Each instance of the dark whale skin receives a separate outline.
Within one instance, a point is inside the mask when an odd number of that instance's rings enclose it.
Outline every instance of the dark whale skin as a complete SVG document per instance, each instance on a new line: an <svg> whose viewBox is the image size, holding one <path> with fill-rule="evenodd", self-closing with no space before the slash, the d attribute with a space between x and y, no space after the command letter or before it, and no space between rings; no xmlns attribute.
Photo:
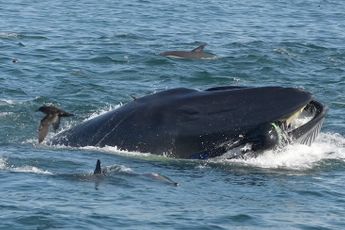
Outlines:
<svg viewBox="0 0 345 230"><path fill-rule="evenodd" d="M63 145L75 147L90 146L115 146L122 150L144 152L155 154L167 154L172 157L181 158L193 158L195 154L216 151L215 156L222 154L217 152L224 143L229 144L236 142L241 137L250 136L262 127L273 122L286 118L301 108L312 100L311 93L295 88L271 87L260 87L256 88L246 87L235 87L229 86L213 88L202 91L184 88L175 88L139 98L130 102L115 110L106 113L93 119L84 122L55 136L50 143L54 145Z"/></svg>

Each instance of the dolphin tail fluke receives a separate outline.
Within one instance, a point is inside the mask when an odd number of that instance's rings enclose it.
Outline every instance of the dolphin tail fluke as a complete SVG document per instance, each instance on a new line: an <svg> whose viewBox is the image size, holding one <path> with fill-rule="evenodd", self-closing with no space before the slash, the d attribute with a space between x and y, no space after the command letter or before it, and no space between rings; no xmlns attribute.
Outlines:
<svg viewBox="0 0 345 230"><path fill-rule="evenodd" d="M98 159L96 163L96 167L94 171L94 175L98 175L102 173L101 164L100 160Z"/></svg>

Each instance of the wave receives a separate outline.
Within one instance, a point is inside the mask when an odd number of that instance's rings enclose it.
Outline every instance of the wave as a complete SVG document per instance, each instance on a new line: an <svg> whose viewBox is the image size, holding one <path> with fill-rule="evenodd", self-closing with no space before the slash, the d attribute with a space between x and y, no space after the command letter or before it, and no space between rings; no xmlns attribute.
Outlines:
<svg viewBox="0 0 345 230"><path fill-rule="evenodd" d="M9 116L15 114L12 112L0 112L0 117L4 117Z"/></svg>
<svg viewBox="0 0 345 230"><path fill-rule="evenodd" d="M13 99L0 98L0 106L13 105L20 105L35 102L39 102L45 99L45 98L37 96L36 97L32 97L23 99L19 98ZM16 93L15 91L14 93ZM47 104L49 104L48 102Z"/></svg>
<svg viewBox="0 0 345 230"><path fill-rule="evenodd" d="M52 175L54 174L48 171L49 170L44 170L36 167L34 166L24 166L22 167L15 167L10 169L10 171L15 172L27 173L44 174L48 175Z"/></svg>
<svg viewBox="0 0 345 230"><path fill-rule="evenodd" d="M12 32L0 32L0 39L5 39L18 38L19 34Z"/></svg>
<svg viewBox="0 0 345 230"><path fill-rule="evenodd" d="M0 105L13 105L17 103L15 100L9 99L0 99Z"/></svg>
<svg viewBox="0 0 345 230"><path fill-rule="evenodd" d="M50 175L54 175L50 171L41 169L34 166L27 165L23 166L17 167L13 165L8 165L7 161L5 159L1 158L0 159L0 170L4 170L12 172L27 173L41 174Z"/></svg>

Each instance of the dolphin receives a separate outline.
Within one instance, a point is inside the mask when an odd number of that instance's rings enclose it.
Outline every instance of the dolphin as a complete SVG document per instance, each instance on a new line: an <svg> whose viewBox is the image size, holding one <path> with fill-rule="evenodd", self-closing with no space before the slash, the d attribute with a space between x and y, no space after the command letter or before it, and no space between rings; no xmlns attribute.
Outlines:
<svg viewBox="0 0 345 230"><path fill-rule="evenodd" d="M215 59L218 57L212 53L204 52L204 49L207 44L205 43L190 51L168 51L160 53L160 55L166 57L170 58L183 59Z"/></svg>
<svg viewBox="0 0 345 230"><path fill-rule="evenodd" d="M286 145L292 141L310 145L314 141L320 130L326 113L326 107L314 99L311 93L300 89L275 86L261 87L224 86L201 90L178 88L166 90L132 100L119 108L83 122L54 136L48 144L69 146L73 147L94 146L100 147L109 146L115 146L122 150L163 155L176 158L203 159L220 156L238 148L240 152L236 156L241 157L249 151L256 153ZM312 119L303 119L300 123L295 120L307 116Z"/></svg>
<svg viewBox="0 0 345 230"><path fill-rule="evenodd" d="M178 186L179 184L168 177L157 173L147 173L139 174L132 172L128 172L127 171L128 175L137 176L142 176L167 184L175 186ZM96 164L96 166L93 175L96 176L105 176L113 171L117 171L119 166L115 165L101 168L101 162L98 158Z"/></svg>
<svg viewBox="0 0 345 230"><path fill-rule="evenodd" d="M61 116L62 117L66 117L73 116L73 114L64 111L54 106L49 106L45 105L43 106L42 106L37 110L46 114L46 116L41 120L39 128L39 135L38 142L41 143L47 135L48 133L49 127L51 124L55 132L59 128Z"/></svg>

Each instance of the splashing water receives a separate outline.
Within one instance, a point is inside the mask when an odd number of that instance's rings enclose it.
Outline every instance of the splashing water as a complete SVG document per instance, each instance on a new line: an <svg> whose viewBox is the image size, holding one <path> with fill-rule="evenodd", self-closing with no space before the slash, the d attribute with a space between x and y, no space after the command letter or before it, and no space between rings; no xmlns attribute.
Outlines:
<svg viewBox="0 0 345 230"><path fill-rule="evenodd" d="M120 149L116 146L107 146L103 147L89 146L84 146L86 147L81 147L78 149L91 150L100 151L102 152L119 155L130 156L136 156L143 157L156 156L150 153L145 153L130 151L122 150Z"/></svg>
<svg viewBox="0 0 345 230"><path fill-rule="evenodd" d="M6 168L6 161L2 158L0 158L0 170L2 170Z"/></svg>
<svg viewBox="0 0 345 230"><path fill-rule="evenodd" d="M106 107L107 108L103 108L92 113L89 117L84 120L85 121L87 121L102 115L110 111L120 108L123 104L121 103L116 105L111 105L111 104Z"/></svg>
<svg viewBox="0 0 345 230"><path fill-rule="evenodd" d="M225 159L217 159L216 161L236 163L244 164L245 165L263 168L283 168L297 170L303 170L310 169L318 165L322 161L328 159L336 159L345 160L345 138L338 134L324 133L320 133L319 137L318 137L314 143L310 146L299 144L294 144L286 146L285 148L279 151L272 151L274 150L267 151L260 155L254 158L242 159L233 159L229 160Z"/></svg>
<svg viewBox="0 0 345 230"><path fill-rule="evenodd" d="M256 157L241 159L226 159L226 155L218 158L210 159L208 162L226 164L228 163L248 166L253 167L275 169L304 170L312 169L313 167L317 167L322 161L331 159L338 160L343 160L345 163L345 138L339 134L325 133L320 133L319 137L316 140L311 146L300 144L292 144L287 146L281 150L277 151L270 150ZM118 149L117 147L107 146L100 148L101 147L86 146L79 149L94 150L117 155L121 155L133 157L140 157L152 160L156 157L157 160L170 159L165 156L157 156L149 153L131 152Z"/></svg>

